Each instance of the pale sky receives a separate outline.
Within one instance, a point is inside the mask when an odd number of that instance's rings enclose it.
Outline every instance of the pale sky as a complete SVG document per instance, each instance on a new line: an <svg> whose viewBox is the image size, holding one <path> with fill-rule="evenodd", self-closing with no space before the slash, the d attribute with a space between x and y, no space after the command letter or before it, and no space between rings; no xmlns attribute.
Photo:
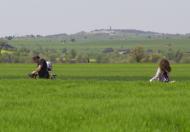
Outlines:
<svg viewBox="0 0 190 132"><path fill-rule="evenodd" d="M105 28L111 27L117 29L136 29L150 31L154 31L166 33L190 33L190 0L0 0L0 36L9 35L41 34L44 35L50 34L65 33L74 33L82 31L88 31L96 29Z"/></svg>

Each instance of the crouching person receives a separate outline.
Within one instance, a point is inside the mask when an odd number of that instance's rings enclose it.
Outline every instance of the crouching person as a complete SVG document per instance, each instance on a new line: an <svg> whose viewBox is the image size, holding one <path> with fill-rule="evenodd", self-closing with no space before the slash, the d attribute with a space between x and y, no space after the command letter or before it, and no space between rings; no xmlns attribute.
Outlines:
<svg viewBox="0 0 190 132"><path fill-rule="evenodd" d="M39 56L35 56L31 59L33 59L33 62L37 64L37 68L29 75L31 78L37 78L37 76L42 79L49 79L49 75L47 63L45 59L41 59Z"/></svg>
<svg viewBox="0 0 190 132"><path fill-rule="evenodd" d="M170 78L169 74L171 71L171 67L169 61L166 59L162 59L160 62L160 63L155 76L151 79L150 78L150 82L156 81L165 82L170 82ZM172 82L174 82L173 80Z"/></svg>

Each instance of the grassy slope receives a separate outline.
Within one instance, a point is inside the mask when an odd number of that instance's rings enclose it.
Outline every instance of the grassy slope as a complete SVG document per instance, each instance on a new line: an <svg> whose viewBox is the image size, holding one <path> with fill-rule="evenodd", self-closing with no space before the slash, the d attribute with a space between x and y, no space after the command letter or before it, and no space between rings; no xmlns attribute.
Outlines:
<svg viewBox="0 0 190 132"><path fill-rule="evenodd" d="M170 39L150 40L119 40L91 41L87 41L71 43L67 43L65 44L60 41L56 40L42 39L29 39L27 40L14 40L10 42L12 45L18 47L16 48L26 47L24 48L34 49L45 48L62 50L63 48L74 49L75 49L82 52L91 52L89 53L96 52L94 53L99 52L106 48L112 48L116 49L125 48L133 48L140 45L141 46L143 46L148 49L152 49L156 50L160 49L163 50L167 48L168 44L172 44L172 47L175 49L180 49L184 51L190 51L190 39Z"/></svg>
<svg viewBox="0 0 190 132"><path fill-rule="evenodd" d="M190 96L189 65L177 65L173 66L173 78L179 82L174 84L148 83L147 81L156 69L156 65L143 64L137 65L95 65L56 65L55 69L59 79L54 81L24 79L26 73L32 69L33 65L10 65L2 64L0 71L1 75L0 86L0 131L13 131L23 132L32 131L42 131L46 132L61 131L79 131L83 132L88 131L96 132L98 131L107 132L142 131L146 132L151 131L166 131L170 132L177 131L190 131L190 104L189 106Z"/></svg>

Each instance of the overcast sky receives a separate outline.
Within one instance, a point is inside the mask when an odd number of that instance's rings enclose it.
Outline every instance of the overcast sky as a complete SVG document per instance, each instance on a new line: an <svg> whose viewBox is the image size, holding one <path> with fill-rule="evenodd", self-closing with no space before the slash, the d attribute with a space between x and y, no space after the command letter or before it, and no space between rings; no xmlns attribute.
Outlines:
<svg viewBox="0 0 190 132"><path fill-rule="evenodd" d="M0 0L0 36L9 35L39 34L46 35L46 34L65 33L75 33L83 30L88 31L99 28L108 28L110 25L112 28L127 29L137 29L149 31L154 31L168 33L190 33L190 0Z"/></svg>

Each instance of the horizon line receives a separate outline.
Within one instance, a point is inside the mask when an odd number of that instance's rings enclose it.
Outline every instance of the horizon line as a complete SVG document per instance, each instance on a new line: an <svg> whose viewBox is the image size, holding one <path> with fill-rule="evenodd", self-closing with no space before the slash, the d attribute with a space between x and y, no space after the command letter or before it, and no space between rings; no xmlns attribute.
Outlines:
<svg viewBox="0 0 190 132"><path fill-rule="evenodd" d="M2 38L9 36L21 37L31 35L38 36L36 35L45 36L57 35L61 34L72 35L83 32L88 33L98 30L108 30L112 31L113 30L133 30L145 32L149 32L161 34L170 35L185 35L190 34L190 32L184 33L173 33L163 32L159 32L151 30L146 30L136 29L128 28L130 29L120 28L111 28L112 29L110 30L110 28L96 28L98 29L90 30L86 31L88 30L82 30L77 32L71 33L62 32L58 33L41 34L40 33L38 34L39 33L34 33L22 34L16 33L13 35L14 34L10 35L12 34L6 35L0 35L1 39Z"/></svg>

